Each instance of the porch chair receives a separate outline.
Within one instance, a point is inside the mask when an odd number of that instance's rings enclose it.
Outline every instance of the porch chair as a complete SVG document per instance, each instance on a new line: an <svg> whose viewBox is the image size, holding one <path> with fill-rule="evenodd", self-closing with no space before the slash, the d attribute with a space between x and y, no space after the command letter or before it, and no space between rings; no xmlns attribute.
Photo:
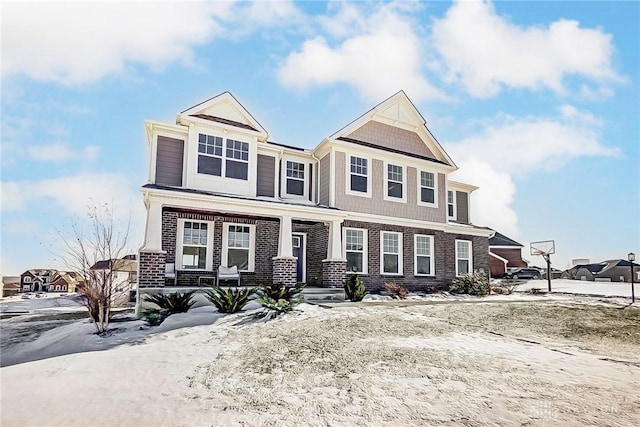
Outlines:
<svg viewBox="0 0 640 427"><path fill-rule="evenodd" d="M236 280L237 282L236 286L240 286L240 274L237 269L237 266L227 267L220 265L218 268L218 272L216 280L216 285L219 286L221 280Z"/></svg>
<svg viewBox="0 0 640 427"><path fill-rule="evenodd" d="M173 286L176 286L177 282L177 277L175 269L175 263L166 263L165 266L165 281L166 283L166 279L171 279L173 283Z"/></svg>

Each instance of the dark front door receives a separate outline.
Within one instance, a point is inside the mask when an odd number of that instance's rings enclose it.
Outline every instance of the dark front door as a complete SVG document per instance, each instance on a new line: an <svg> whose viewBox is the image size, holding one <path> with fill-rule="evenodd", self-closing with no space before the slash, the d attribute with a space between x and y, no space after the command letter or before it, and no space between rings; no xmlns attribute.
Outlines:
<svg viewBox="0 0 640 427"><path fill-rule="evenodd" d="M297 269L296 273L298 283L306 283L305 270L305 238L304 234L299 234L293 233L292 236L293 256L297 258Z"/></svg>

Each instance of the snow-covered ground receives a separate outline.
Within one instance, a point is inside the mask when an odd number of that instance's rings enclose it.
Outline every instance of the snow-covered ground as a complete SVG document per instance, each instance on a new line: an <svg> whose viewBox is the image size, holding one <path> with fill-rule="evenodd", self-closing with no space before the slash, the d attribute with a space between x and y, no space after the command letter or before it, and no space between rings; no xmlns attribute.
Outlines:
<svg viewBox="0 0 640 427"><path fill-rule="evenodd" d="M573 280L557 279L551 281L552 293L562 293L603 296L615 297L615 296L631 298L631 284L618 282L598 282ZM529 280L515 288L515 292L524 292L532 288L539 288L546 292L548 288L548 282L545 280ZM640 284L635 284L635 292L636 300L640 300Z"/></svg>
<svg viewBox="0 0 640 427"><path fill-rule="evenodd" d="M5 315L10 314L40 314L50 312L69 312L86 310L79 300L78 295L74 293L70 294L44 293L42 297L38 298L34 297L27 299L23 299L21 294L9 297L2 298L0 302L0 313Z"/></svg>
<svg viewBox="0 0 640 427"><path fill-rule="evenodd" d="M591 298L557 294L538 295L520 294L479 298L435 295L420 298L415 296L404 305L377 300L362 304L335 304L333 309L303 303L295 312L267 323L251 318L254 302L245 313L223 316L204 304L185 314L171 316L160 327L148 327L138 320L115 322L112 334L98 338L87 320L75 320L1 356L19 359L48 358L1 368L2 392L2 426L83 426L88 424L109 426L309 425L635 425L640 415L640 347L608 340L574 342L548 336L526 321L518 322L517 311L530 309L534 313L557 305L562 308L591 306L639 317L637 308L629 307L627 298ZM564 318L553 320L556 327L571 323ZM498 321L489 327L488 316ZM547 283L534 280L532 286Z"/></svg>

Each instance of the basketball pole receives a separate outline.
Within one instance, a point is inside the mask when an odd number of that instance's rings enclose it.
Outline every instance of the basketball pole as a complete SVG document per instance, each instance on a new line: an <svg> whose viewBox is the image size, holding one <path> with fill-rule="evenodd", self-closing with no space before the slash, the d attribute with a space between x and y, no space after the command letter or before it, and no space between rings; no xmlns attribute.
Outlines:
<svg viewBox="0 0 640 427"><path fill-rule="evenodd" d="M547 263L547 270L548 288L548 292L550 292L552 291L551 286L551 269L550 254L545 254L544 257Z"/></svg>

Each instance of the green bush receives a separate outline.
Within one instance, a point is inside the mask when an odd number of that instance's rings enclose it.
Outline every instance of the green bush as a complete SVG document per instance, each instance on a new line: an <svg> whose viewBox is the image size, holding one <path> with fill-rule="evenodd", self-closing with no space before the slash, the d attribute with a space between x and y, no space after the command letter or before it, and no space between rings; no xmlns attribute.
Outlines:
<svg viewBox="0 0 640 427"><path fill-rule="evenodd" d="M300 295L306 285L300 284L293 287L288 287L281 283L263 286L258 291L259 297L257 300L266 310L264 317L276 317L280 315L291 311L295 306L304 301L304 296Z"/></svg>
<svg viewBox="0 0 640 427"><path fill-rule="evenodd" d="M355 268L354 268L350 275L349 279L345 282L344 289L347 297L350 301L355 302L362 301L366 293L366 289L363 281L359 278Z"/></svg>
<svg viewBox="0 0 640 427"><path fill-rule="evenodd" d="M450 292L456 294L466 294L478 296L484 296L490 293L490 288L488 279L484 274L478 273L468 273L454 279L449 289Z"/></svg>
<svg viewBox="0 0 640 427"><path fill-rule="evenodd" d="M155 304L162 309L166 310L169 315L177 313L183 313L188 311L196 302L193 297L194 291L181 293L177 292L168 294L158 293L151 294L144 297L144 300Z"/></svg>
<svg viewBox="0 0 640 427"><path fill-rule="evenodd" d="M223 289L217 286L212 286L212 290L207 290L205 293L205 297L216 307L220 313L235 313L240 311L248 302L250 298L255 292L255 290L247 288L231 288Z"/></svg>
<svg viewBox="0 0 640 427"><path fill-rule="evenodd" d="M155 326L159 325L169 316L169 312L165 309L151 308L146 308L142 310L142 316L145 320L147 324L151 326Z"/></svg>

